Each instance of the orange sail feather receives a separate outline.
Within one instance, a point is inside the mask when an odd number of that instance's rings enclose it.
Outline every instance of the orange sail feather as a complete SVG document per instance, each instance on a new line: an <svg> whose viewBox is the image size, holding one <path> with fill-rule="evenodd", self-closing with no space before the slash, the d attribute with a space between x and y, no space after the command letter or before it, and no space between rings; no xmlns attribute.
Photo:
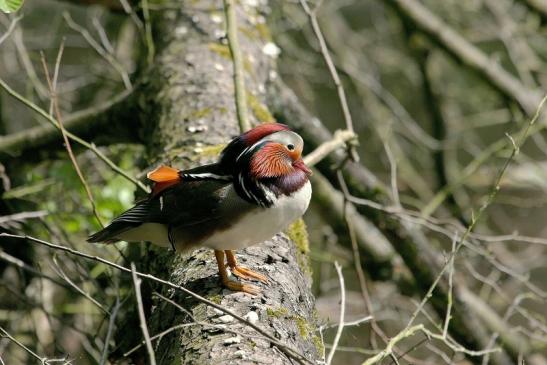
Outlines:
<svg viewBox="0 0 547 365"><path fill-rule="evenodd" d="M177 183L181 180L178 170L168 166L162 165L147 174L147 178L155 182L154 186L152 190L152 196L155 196L167 188Z"/></svg>

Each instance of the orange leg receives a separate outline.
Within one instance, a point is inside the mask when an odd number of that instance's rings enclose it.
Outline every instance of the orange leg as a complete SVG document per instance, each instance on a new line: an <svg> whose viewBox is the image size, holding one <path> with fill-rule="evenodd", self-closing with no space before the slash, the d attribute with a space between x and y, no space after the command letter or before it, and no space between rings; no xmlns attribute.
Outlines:
<svg viewBox="0 0 547 365"><path fill-rule="evenodd" d="M240 283L229 279L224 260L224 252L220 250L214 250L219 272L220 278L223 285L229 289L235 291L242 291L250 294L255 295L259 294L260 290L259 288L253 285Z"/></svg>
<svg viewBox="0 0 547 365"><path fill-rule="evenodd" d="M246 280L254 279L260 281L264 283L268 283L268 278L264 275L253 271L245 267L238 266L236 258L234 254L231 250L225 250L226 255L228 263L232 273L236 276L242 279L248 279Z"/></svg>

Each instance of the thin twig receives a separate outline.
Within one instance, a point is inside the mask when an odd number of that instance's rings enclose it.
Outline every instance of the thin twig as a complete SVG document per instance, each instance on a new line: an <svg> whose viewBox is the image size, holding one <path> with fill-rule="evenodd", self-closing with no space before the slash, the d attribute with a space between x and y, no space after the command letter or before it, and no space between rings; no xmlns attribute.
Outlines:
<svg viewBox="0 0 547 365"><path fill-rule="evenodd" d="M10 24L8 28L4 34L0 37L0 45L8 38L15 28L15 27L20 19L22 19L23 15L18 15L12 19Z"/></svg>
<svg viewBox="0 0 547 365"><path fill-rule="evenodd" d="M398 333L397 335L390 339L385 349L381 351L377 354L375 356L371 357L364 362L363 365L371 365L379 362L392 354L393 349L396 344L400 341L415 334L418 331L423 328L422 324L406 329Z"/></svg>
<svg viewBox="0 0 547 365"><path fill-rule="evenodd" d="M357 326L361 325L361 324L370 322L373 318L372 316L368 315L367 316L351 321L347 322L344 322L344 327L348 327ZM324 327L327 328L331 328L331 326L329 326ZM332 326L333 328L335 325Z"/></svg>
<svg viewBox="0 0 547 365"><path fill-rule="evenodd" d="M48 359L45 357L43 358L38 355L27 347L12 336L2 327L0 325L0 333L2 333L2 335L6 337L16 344L16 345L20 347L42 363L43 364Z"/></svg>
<svg viewBox="0 0 547 365"><path fill-rule="evenodd" d="M244 132L250 129L251 126L248 118L248 114L244 76L244 71L241 53L237 32L237 23L235 11L235 5L233 0L224 0L224 7L226 23L228 43L233 63L233 74L235 93L235 100L236 110L240 131Z"/></svg>
<svg viewBox="0 0 547 365"><path fill-rule="evenodd" d="M343 193L344 201L344 218L350 237L351 242L355 269L358 276L361 292L367 312L372 316L371 325L373 331L370 337L370 342L373 349L377 349L377 343L374 334L378 334L387 345L387 337L381 328L377 324L374 318L374 311L367 284L365 275L362 267L360 254L358 248L358 244L354 225L349 216L348 213L352 205L348 200L349 191L343 175L341 169L337 169L337 175L339 184Z"/></svg>
<svg viewBox="0 0 547 365"><path fill-rule="evenodd" d="M92 193L82 173L72 149L66 130L64 128L62 121L61 113L59 108L57 95L49 73L44 54L41 51L41 61L49 88L53 109L55 113L58 125L64 141L65 147L75 170L86 192L88 199L91 204L93 213L100 226L104 228L103 224L98 213ZM58 70L64 48L64 40L60 46L55 69Z"/></svg>
<svg viewBox="0 0 547 365"><path fill-rule="evenodd" d="M375 355L379 352L375 350L371 350L359 347L343 346L338 346L336 351L343 352L350 352L362 354L367 355ZM332 344L325 344L324 346L329 349L332 348Z"/></svg>
<svg viewBox="0 0 547 365"><path fill-rule="evenodd" d="M51 268L63 279L75 290L94 304L102 311L106 314L110 315L109 309L107 309L100 303L89 294L75 284L66 274L61 267L57 261L58 260L53 256L53 261L56 266Z"/></svg>
<svg viewBox="0 0 547 365"><path fill-rule="evenodd" d="M148 65L152 65L154 59L155 53L155 47L152 35L152 28L150 18L149 5L148 0L141 0L143 15L144 21L145 35L145 39L147 47L147 59Z"/></svg>
<svg viewBox="0 0 547 365"><path fill-rule="evenodd" d="M443 329L443 337L447 337L448 333L448 329L451 318L451 312L453 301L453 285L454 263L455 256L456 255L452 254L450 259L449 266L448 294L447 297L447 306L444 324ZM451 254L455 251L457 240L457 234L452 241L452 249Z"/></svg>
<svg viewBox="0 0 547 365"><path fill-rule="evenodd" d="M136 276L136 271L135 264L131 261L131 270L132 278L134 285L138 311L140 323L140 327L146 344L146 348L149 356L149 361L151 365L156 365L155 353L154 352L150 338L144 312L140 287L142 280Z"/></svg>
<svg viewBox="0 0 547 365"><path fill-rule="evenodd" d="M106 32L99 19L95 16L92 20L92 23L99 36L99 37L104 48L108 53L112 54L116 53L115 52L114 48L111 43Z"/></svg>
<svg viewBox="0 0 547 365"><path fill-rule="evenodd" d="M23 28L17 25L13 31L12 37L12 41L16 48L21 64L27 75L29 80L33 86L36 92L40 99L47 99L49 94L47 88L43 85L38 76L28 51L24 43Z"/></svg>
<svg viewBox="0 0 547 365"><path fill-rule="evenodd" d="M131 90L133 87L129 76L123 65L110 53L101 46L91 35L87 29L81 26L74 21L68 11L63 12L63 16L68 26L75 31L81 34L84 38L95 51L101 56L117 71L121 78L124 84L126 89Z"/></svg>
<svg viewBox="0 0 547 365"><path fill-rule="evenodd" d="M1 250L0 251L0 260L6 262L15 266L32 274L46 279L54 283L67 289L71 288L66 284L61 281L38 270L24 262L18 258L11 255Z"/></svg>
<svg viewBox="0 0 547 365"><path fill-rule="evenodd" d="M308 16L314 33L319 43L321 52L337 90L339 101L342 109L347 131L348 130L354 132L352 117L349 108L346 95L336 68L333 62L324 37L323 35L317 19L317 12L320 6L321 2L318 3L312 11L308 5L307 0L300 0L301 5ZM353 161L358 161L359 157L354 146L349 145L349 153Z"/></svg>
<svg viewBox="0 0 547 365"><path fill-rule="evenodd" d="M23 222L28 219L34 219L43 217L49 214L47 211L33 211L29 212L22 212L4 216L0 216L0 226L4 227L9 226L14 223Z"/></svg>
<svg viewBox="0 0 547 365"><path fill-rule="evenodd" d="M441 142L427 133L410 114L394 95L386 88L372 75L365 70L353 65L347 65L341 60L342 65L337 65L341 70L350 76L352 80L364 86L375 95L379 102L386 106L388 111L396 118L409 133L403 133L406 138L412 138L419 147L426 147L435 151L441 149Z"/></svg>
<svg viewBox="0 0 547 365"><path fill-rule="evenodd" d="M353 131L347 130L337 130L331 140L325 142L320 145L310 153L306 155L303 159L306 165L310 167L315 165L328 155L338 148L342 147L352 141L356 141L357 137Z"/></svg>
<svg viewBox="0 0 547 365"><path fill-rule="evenodd" d="M396 206L401 206L398 189L397 184L397 162L395 157L389 145L388 137L386 137L383 144L389 162L390 168L390 178L392 194L393 201Z"/></svg>
<svg viewBox="0 0 547 365"><path fill-rule="evenodd" d="M395 255L394 251L387 238L381 233L377 227L357 212L356 207L350 202L345 203L344 195L333 187L331 183L318 171L314 170L311 180L314 191L314 199L323 208L322 210L326 213L325 217L341 227L345 224L345 220L349 220L356 237L359 250L364 249L371 260L380 263L390 263ZM349 236L351 240L351 233Z"/></svg>
<svg viewBox="0 0 547 365"><path fill-rule="evenodd" d="M116 296L116 301L114 306L110 314L109 323L106 336L104 341L104 345L99 365L104 365L108 358L108 351L110 339L112 335L115 323L115 320L117 316L118 312L121 307L121 303L118 296Z"/></svg>
<svg viewBox="0 0 547 365"><path fill-rule="evenodd" d="M344 328L345 322L344 324L345 318L345 300L346 302L345 289L344 278L342 272L342 268L336 261L334 264L338 275L340 287L341 296L340 305L340 313L338 326L333 343L326 360L326 365L330 365L333 357L336 351L336 347L337 347Z"/></svg>
<svg viewBox="0 0 547 365"><path fill-rule="evenodd" d="M151 342L159 338L160 339L164 337L166 335L170 333L179 329L191 326L198 325L197 323L185 323L181 324L175 325L151 337L150 338ZM127 357L139 349L146 344L144 340L140 343L141 344L135 346L123 354L124 357Z"/></svg>
<svg viewBox="0 0 547 365"><path fill-rule="evenodd" d="M420 324L403 329L399 333L390 339L385 349L381 351L376 355L366 360L362 365L371 365L379 362L388 357L390 357L396 344L402 340L412 336L418 332L421 332L429 338L433 338L437 340L443 341L443 343L455 352L461 352L474 357L483 356L488 353L499 352L499 348L477 351L469 350L458 344L450 342L440 334L436 334L425 328L424 324Z"/></svg>
<svg viewBox="0 0 547 365"><path fill-rule="evenodd" d="M54 71L50 89L50 105L49 114L53 116L54 107L54 103L57 102L58 104L57 88L58 80L60 69L61 61L64 49L65 39L63 36L61 44L59 48L54 67ZM49 72L45 72L47 79L49 76ZM43 52L41 52L41 56L43 59ZM45 65L45 60L41 62ZM47 67L44 68L47 70Z"/></svg>
<svg viewBox="0 0 547 365"><path fill-rule="evenodd" d="M150 340L153 341L158 338L160 339L167 334L178 329L195 325L207 325L199 322L193 317L191 313L181 306L168 298L167 298L156 292L152 293L158 297L176 307L190 317L194 321L191 323L186 323L175 325L151 337ZM124 357L127 357L134 352L146 344L144 340L142 342L123 354Z"/></svg>
<svg viewBox="0 0 547 365"><path fill-rule="evenodd" d="M142 33L143 26L142 22L138 16L133 9L131 5L128 0L119 0L124 10L131 18L133 22L140 32Z"/></svg>

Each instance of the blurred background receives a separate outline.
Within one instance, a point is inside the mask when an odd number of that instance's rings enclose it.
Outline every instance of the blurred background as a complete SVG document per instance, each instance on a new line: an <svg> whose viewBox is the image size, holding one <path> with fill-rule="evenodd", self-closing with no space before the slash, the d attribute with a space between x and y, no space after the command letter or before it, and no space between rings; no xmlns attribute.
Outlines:
<svg viewBox="0 0 547 365"><path fill-rule="evenodd" d="M377 211L421 227L432 253L443 262L487 199L524 126L534 117L547 86L547 2L539 0L455 0L435 1L328 0L308 3L318 9L315 15L344 89L359 141L358 152L361 162L394 201ZM490 204L451 267L464 307L479 317L490 347L503 346L515 363L547 365L547 195L547 143L543 117L531 128L528 140L507 169L496 199ZM56 81L61 112L69 121L73 113L105 103L133 87L146 53L138 10L124 12L125 1L83 6L69 1L27 1L19 12L0 15L0 78L5 84L45 110L50 109L49 92L40 57L42 51L52 74L60 43L64 40L63 62ZM131 282L94 261L57 259L56 253L24 241L11 242L0 237L0 325L34 352L52 357L69 353L77 364L99 363L108 320L103 304L132 295ZM373 312L375 320L345 328L333 364L359 364L383 347L381 336L392 337L405 326L423 296L414 287L421 277L407 273L400 257L389 251L389 266L362 258L368 294L364 292L346 224L334 219L324 201L317 197L304 218L308 228L313 281L320 325L337 324L340 302L339 279L332 263L341 262L346 284L346 321L359 320ZM43 238L118 261L126 244L113 247L85 245L86 236L99 228L82 185L64 149L31 149L19 154L20 144L0 138L2 192L0 226L3 230ZM270 32L281 79L291 88L308 110L332 132L345 127L339 96L306 11L299 1L270 2L263 31ZM136 186L112 171L90 150L76 149L77 158L94 196L98 215L105 222L133 205ZM467 363L469 359L440 341L429 341L422 333L400 343L400 354L409 350L409 355L398 362L417 364ZM7 136L47 123L27 106L12 97L0 90L0 134ZM128 136L99 146L100 151L133 176L142 178L143 148ZM0 339L0 354L5 364L33 363L34 358L7 338ZM443 318L427 303L415 323L442 323ZM356 231L383 237L378 224L364 217ZM335 328L324 329L326 351L334 338ZM171 4L150 1L151 14ZM473 360L484 365L493 361L489 353Z"/></svg>

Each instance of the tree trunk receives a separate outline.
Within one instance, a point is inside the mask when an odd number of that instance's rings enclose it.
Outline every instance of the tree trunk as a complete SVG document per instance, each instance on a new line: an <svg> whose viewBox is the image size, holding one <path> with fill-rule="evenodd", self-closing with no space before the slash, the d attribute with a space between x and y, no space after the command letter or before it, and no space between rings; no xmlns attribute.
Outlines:
<svg viewBox="0 0 547 365"><path fill-rule="evenodd" d="M142 85L136 96L142 111L139 118L142 138L147 141L147 155L150 168L162 162L183 169L214 161L224 144L239 133L235 112L232 62L223 35L225 30L223 10L217 1L186 1L176 10L166 10L155 13L152 19L156 51L154 63L144 75ZM187 255L179 255L164 249L148 248L140 269L168 279L220 304L253 321L283 343L293 348L313 362L320 358L321 342L316 334L314 299L310 291L310 276L307 254L307 235L303 224L292 224L288 234L281 233L261 245L238 251L238 260L244 265L266 274L270 280L269 285L258 284L263 291L257 296L228 291L221 287L213 250L199 249ZM148 322L151 336L182 323L203 322L211 325L191 325L172 332L161 340L155 352L158 363L183 363L194 364L247 362L285 364L294 363L290 359L250 327L174 290L158 288L163 294L188 310L186 314L165 301L153 295ZM269 112L260 101L264 99L265 85L275 73L275 62L262 49L269 40L263 18L264 8L238 4L236 8L240 41L246 74L246 90L254 123L271 121ZM225 330L218 328L219 324L225 326Z"/></svg>

